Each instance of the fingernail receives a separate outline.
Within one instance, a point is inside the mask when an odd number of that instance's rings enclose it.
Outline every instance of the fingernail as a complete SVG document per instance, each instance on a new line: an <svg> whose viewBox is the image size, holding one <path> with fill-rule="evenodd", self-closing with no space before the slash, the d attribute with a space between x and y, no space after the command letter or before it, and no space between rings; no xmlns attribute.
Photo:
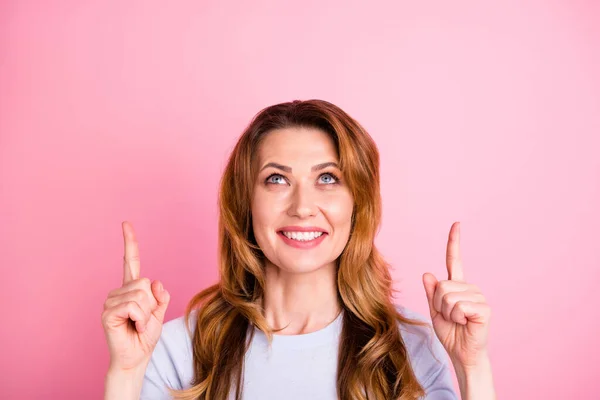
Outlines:
<svg viewBox="0 0 600 400"><path fill-rule="evenodd" d="M164 289L162 283L159 283L158 288L159 292L162 292Z"/></svg>

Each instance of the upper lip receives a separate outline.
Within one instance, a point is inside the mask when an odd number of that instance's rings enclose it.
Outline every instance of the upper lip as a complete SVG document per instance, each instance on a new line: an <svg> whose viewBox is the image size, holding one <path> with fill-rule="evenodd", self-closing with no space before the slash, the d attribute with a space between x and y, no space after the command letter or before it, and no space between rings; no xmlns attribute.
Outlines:
<svg viewBox="0 0 600 400"><path fill-rule="evenodd" d="M283 227L278 230L280 232L284 231L287 232L320 232L327 233L327 230L318 227L312 226L285 226L287 227Z"/></svg>

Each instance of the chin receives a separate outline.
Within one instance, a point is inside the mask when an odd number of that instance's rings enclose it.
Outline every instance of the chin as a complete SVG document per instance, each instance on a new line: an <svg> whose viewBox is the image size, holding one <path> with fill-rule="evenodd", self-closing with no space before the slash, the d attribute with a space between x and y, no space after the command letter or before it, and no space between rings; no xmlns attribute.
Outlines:
<svg viewBox="0 0 600 400"><path fill-rule="evenodd" d="M330 261L319 260L312 258L307 258L303 259L298 258L294 259L288 259L282 260L278 266L279 268L288 272L295 273L308 273L316 271L322 268L331 263Z"/></svg>

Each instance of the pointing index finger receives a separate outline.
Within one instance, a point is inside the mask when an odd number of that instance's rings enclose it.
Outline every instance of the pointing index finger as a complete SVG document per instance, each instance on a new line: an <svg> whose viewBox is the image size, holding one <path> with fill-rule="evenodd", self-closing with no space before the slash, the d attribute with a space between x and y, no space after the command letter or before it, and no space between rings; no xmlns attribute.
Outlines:
<svg viewBox="0 0 600 400"><path fill-rule="evenodd" d="M464 274L460 251L460 222L455 222L451 227L448 240L446 256L446 264L448 272L448 279L456 281L464 281Z"/></svg>
<svg viewBox="0 0 600 400"><path fill-rule="evenodd" d="M125 220L122 224L123 235L124 239L124 248L123 271L123 285L133 280L139 279L140 275L140 258L138 245L132 225Z"/></svg>

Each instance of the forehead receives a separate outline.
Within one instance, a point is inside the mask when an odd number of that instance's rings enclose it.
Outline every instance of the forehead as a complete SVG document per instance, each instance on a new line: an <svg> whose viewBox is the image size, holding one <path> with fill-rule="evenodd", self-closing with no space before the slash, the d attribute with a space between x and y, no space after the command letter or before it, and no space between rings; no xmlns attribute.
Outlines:
<svg viewBox="0 0 600 400"><path fill-rule="evenodd" d="M290 127L292 128L279 129L270 131L261 142L258 151L258 158L260 163L282 159L290 161L299 161L303 160L310 161L326 161L337 160L337 151L333 140L330 135L320 129L303 127Z"/></svg>

